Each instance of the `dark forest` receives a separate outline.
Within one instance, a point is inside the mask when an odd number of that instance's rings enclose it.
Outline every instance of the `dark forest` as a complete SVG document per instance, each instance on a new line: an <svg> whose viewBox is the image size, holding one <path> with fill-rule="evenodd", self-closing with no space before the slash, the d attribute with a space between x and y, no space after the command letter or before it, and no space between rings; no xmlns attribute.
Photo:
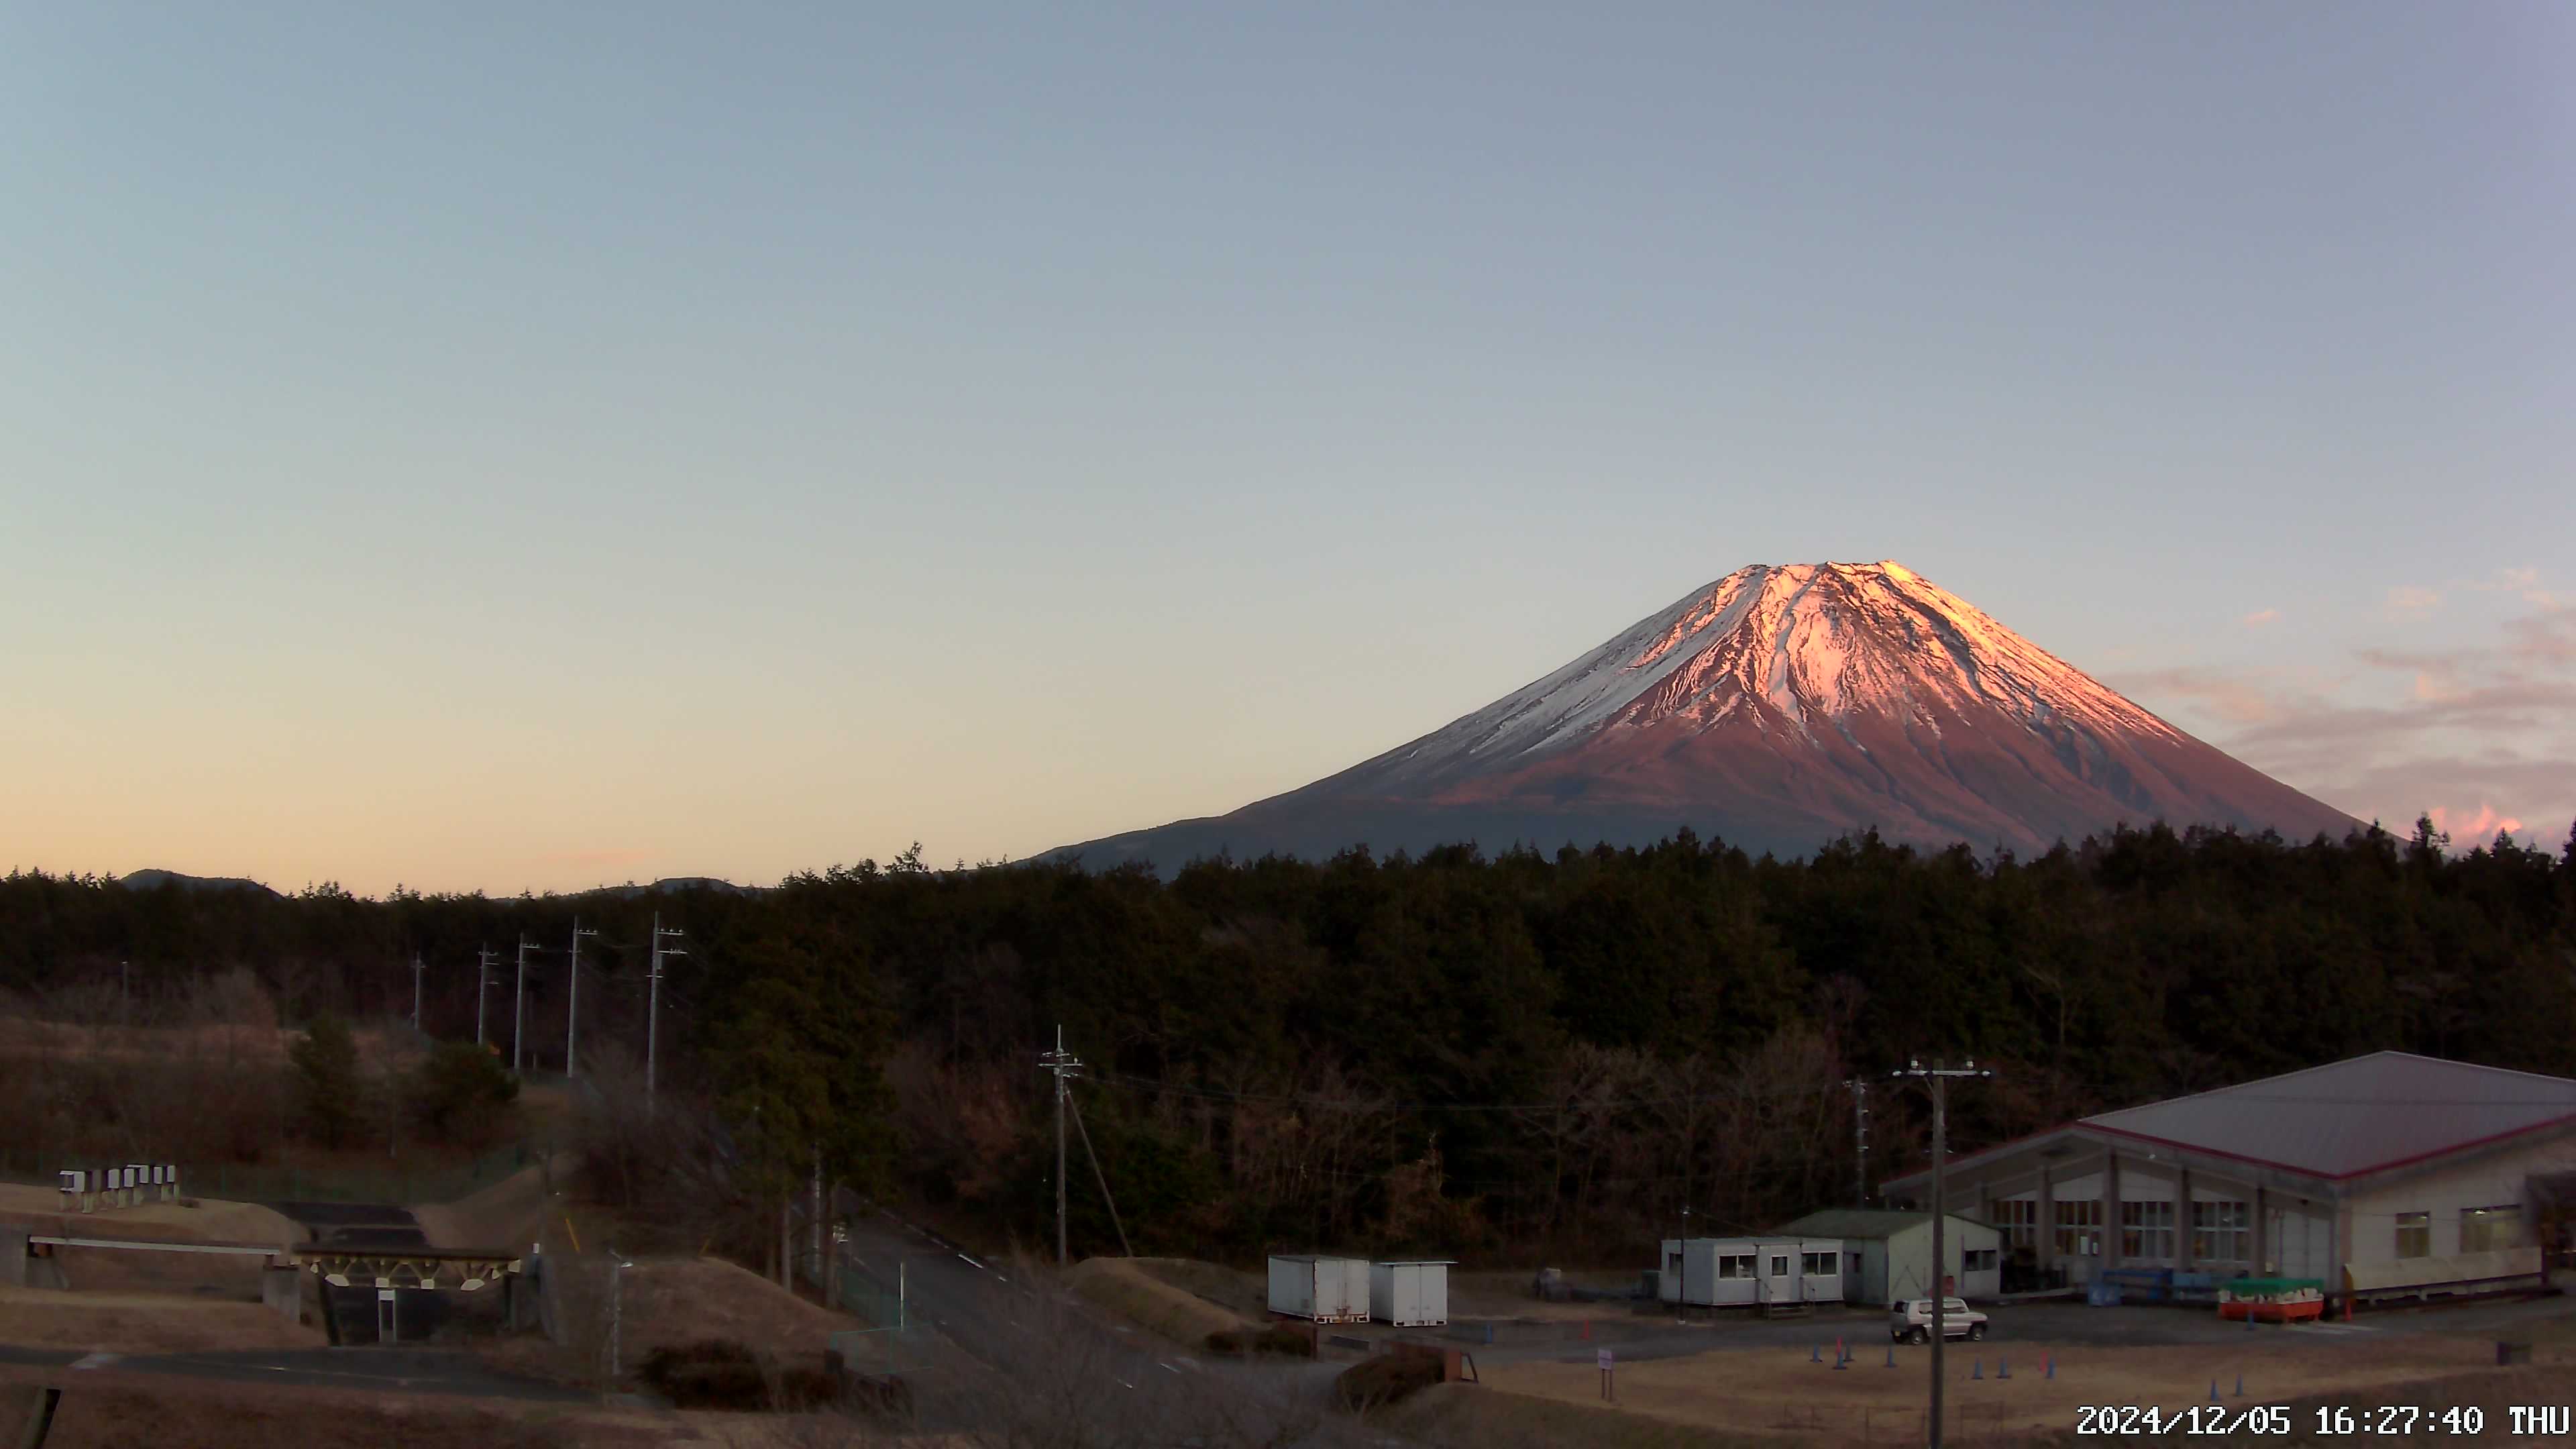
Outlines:
<svg viewBox="0 0 2576 1449"><path fill-rule="evenodd" d="M22 872L0 881L0 986L24 1021L126 1010L249 975L285 1023L410 1020L417 954L428 1035L473 1039L477 948L499 952L496 1040L505 1044L517 941L534 942L527 1008L531 1071L561 1073L570 932L582 923L581 1062L631 1063L644 1052L646 943L654 916L685 931L663 984L659 1072L718 1121L785 1122L830 1147L835 1171L997 1241L1049 1232L1054 1158L1048 1083L1036 1061L1058 1029L1088 1065L1073 1094L1135 1248L1204 1256L1332 1247L1615 1259L1678 1222L1752 1229L1856 1194L1924 1160L1921 1109L1884 1078L1910 1058L1974 1056L1999 1076L1955 1100L1950 1142L1960 1152L2095 1111L2392 1048L2560 1075L2576 1074L2576 836L2558 853L2505 841L2458 855L2422 823L2410 840L2373 829L2338 842L2131 829L2029 859L1894 847L1867 835L1785 863L1682 835L1654 849L1505 853L1197 863L1169 880L1044 864L929 870L913 852L743 891L712 885L514 898L154 886ZM1078 1156L1071 1177L1077 1251L1116 1246L1093 1176ZM1851 1078L1873 1078L1871 1152L1856 1160ZM126 1133L133 1150L201 1158L220 1144L157 1140L139 1119ZM765 1169L784 1187L801 1156L782 1145Z"/></svg>

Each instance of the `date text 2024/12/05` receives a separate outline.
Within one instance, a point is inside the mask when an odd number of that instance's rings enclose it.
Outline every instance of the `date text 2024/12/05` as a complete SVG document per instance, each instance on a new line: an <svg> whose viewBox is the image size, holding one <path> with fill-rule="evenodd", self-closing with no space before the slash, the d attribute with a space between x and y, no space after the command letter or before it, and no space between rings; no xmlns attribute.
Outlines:
<svg viewBox="0 0 2576 1449"><path fill-rule="evenodd" d="M2077 1435L2200 1434L2288 1435L2303 1428L2315 1436L2396 1437L2419 1435L2478 1435L2487 1427L2487 1411L2475 1406L2320 1406L2296 1417L2313 1417L2313 1423L2302 1426L2287 1406L2233 1407L2211 1404L2172 1408L2149 1405L2089 1406L2078 1410ZM2563 1436L2570 1433L2576 1417L2566 1405L2506 1406L2504 1428L2515 1434Z"/></svg>

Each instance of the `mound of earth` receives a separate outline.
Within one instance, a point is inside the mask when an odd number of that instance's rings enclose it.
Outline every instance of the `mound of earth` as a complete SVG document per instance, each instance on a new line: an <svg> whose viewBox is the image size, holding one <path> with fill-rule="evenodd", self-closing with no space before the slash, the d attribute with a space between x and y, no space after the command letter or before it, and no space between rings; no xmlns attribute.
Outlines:
<svg viewBox="0 0 2576 1449"><path fill-rule="evenodd" d="M1251 1320L1157 1276L1141 1260L1094 1258L1077 1263L1066 1277L1070 1287L1084 1299L1174 1342L1195 1349L1203 1349L1209 1334L1242 1328Z"/></svg>
<svg viewBox="0 0 2576 1449"><path fill-rule="evenodd" d="M0 1341L23 1347L46 1347L129 1354L195 1352L216 1350L320 1347L325 1339L320 1329L303 1326L254 1302L231 1302L146 1294L65 1292L51 1289L0 1287Z"/></svg>

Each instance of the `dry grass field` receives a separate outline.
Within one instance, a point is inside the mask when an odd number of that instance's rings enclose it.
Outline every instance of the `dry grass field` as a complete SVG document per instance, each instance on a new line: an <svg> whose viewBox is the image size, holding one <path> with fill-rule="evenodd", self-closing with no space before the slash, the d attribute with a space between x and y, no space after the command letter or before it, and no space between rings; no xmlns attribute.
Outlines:
<svg viewBox="0 0 2576 1449"><path fill-rule="evenodd" d="M326 1340L320 1329L300 1325L259 1304L180 1296L115 1293L65 1293L58 1290L0 1287L0 1341L11 1345L131 1353L191 1352L228 1349L321 1347Z"/></svg>
<svg viewBox="0 0 2576 1449"><path fill-rule="evenodd" d="M86 1371L67 1384L63 1373L0 1368L0 1436L15 1444L34 1386L49 1383L65 1388L45 1449L131 1449L137 1445L182 1445L192 1449L271 1449L280 1445L366 1445L408 1449L585 1449L588 1444L656 1442L642 1439L585 1438L578 1416L440 1397L192 1382L114 1370Z"/></svg>
<svg viewBox="0 0 2576 1449"><path fill-rule="evenodd" d="M0 1183L0 1224L48 1235L148 1240L288 1245L306 1238L303 1229L272 1210L253 1204L193 1199L83 1214L59 1212L60 1194L52 1188ZM114 1292L210 1295L221 1300L258 1302L262 1258L90 1248L57 1249L57 1259L67 1284L75 1293Z"/></svg>
<svg viewBox="0 0 2576 1449"><path fill-rule="evenodd" d="M622 1303L619 1310L619 1359L629 1375L652 1350L710 1339L735 1340L784 1366L821 1368L830 1333L859 1326L853 1318L815 1305L732 1263L710 1258L642 1258L622 1274ZM530 1334L493 1341L479 1351L494 1368L569 1386L596 1387L604 1358L595 1346L600 1325L585 1322L570 1345L556 1345ZM581 1280L587 1284L601 1260L585 1260ZM587 1298L586 1290L567 1289L568 1301Z"/></svg>
<svg viewBox="0 0 2576 1449"><path fill-rule="evenodd" d="M2493 1343L2462 1336L2412 1333L2360 1342L2119 1347L2030 1344L2009 1346L2010 1378L1999 1377L1998 1345L1957 1346L1947 1355L1947 1399L1951 1422L1964 1437L2069 1432L2086 1406L2155 1404L2176 1410L2207 1403L2213 1381L2230 1408L2348 1393L2384 1394L2395 1385L2448 1378L2493 1365ZM1868 1342L1847 1370L1810 1362L1806 1347L1737 1348L1620 1366L1615 1373L1616 1414L1697 1430L1834 1443L1917 1443L1920 1439L1929 1355L1920 1349L1899 1349L1894 1370L1885 1368L1886 1345ZM1488 1389L1609 1413L1594 1364L1541 1362L1493 1367L1482 1376ZM2533 1373L2569 1377L2576 1351L2555 1346L2536 1350ZM2245 1396L2234 1394L2241 1374Z"/></svg>

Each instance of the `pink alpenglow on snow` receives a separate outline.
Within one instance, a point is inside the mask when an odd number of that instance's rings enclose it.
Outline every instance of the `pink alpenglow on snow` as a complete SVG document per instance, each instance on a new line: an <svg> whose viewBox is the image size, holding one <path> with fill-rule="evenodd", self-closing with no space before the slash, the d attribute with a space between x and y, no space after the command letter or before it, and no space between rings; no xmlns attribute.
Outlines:
<svg viewBox="0 0 2576 1449"><path fill-rule="evenodd" d="M1486 849L1652 843L1683 827L1756 851L1804 855L1837 837L1873 828L1892 841L2035 852L2125 823L2217 826L2339 838L2358 823L2179 730L1901 564L1753 565L1694 591L1550 675L1436 731L1324 780L1219 817L1187 821L1070 848L1095 867L1142 859L1164 870L1223 852L1239 860L1273 852L1319 858L1361 843L1380 853L1471 841Z"/></svg>

